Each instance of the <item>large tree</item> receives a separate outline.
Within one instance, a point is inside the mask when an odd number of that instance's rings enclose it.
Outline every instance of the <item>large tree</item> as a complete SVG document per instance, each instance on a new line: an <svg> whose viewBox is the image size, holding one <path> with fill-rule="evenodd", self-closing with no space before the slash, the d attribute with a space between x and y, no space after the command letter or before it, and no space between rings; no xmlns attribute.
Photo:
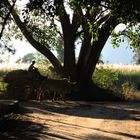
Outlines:
<svg viewBox="0 0 140 140"><path fill-rule="evenodd" d="M123 1L117 0L30 0L22 10L22 16L18 16L20 12L18 8L12 10L11 15L15 23L18 27L26 39L34 48L45 56L52 64L57 72L62 73L67 76L70 77L71 81L77 81L79 84L80 93L81 97L87 97L91 100L98 91L92 80L92 75L94 71L102 50L107 40L118 24L123 23L127 26L131 27L135 25L139 22L140 10L140 5L139 0L128 0L130 1L124 0ZM61 37L63 41L64 53L64 61L62 64L56 57L52 52L53 48L57 43L57 39ZM76 62L75 53L75 48L77 41L80 49L78 60ZM9 9L9 12L12 7L12 1L4 0L5 7ZM123 32L123 35L129 34L129 32Z"/></svg>

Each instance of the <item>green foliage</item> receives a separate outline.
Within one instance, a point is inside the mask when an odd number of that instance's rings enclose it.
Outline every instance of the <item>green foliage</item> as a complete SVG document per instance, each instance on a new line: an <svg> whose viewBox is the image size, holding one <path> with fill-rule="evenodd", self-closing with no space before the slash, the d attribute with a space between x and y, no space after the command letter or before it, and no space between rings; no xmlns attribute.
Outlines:
<svg viewBox="0 0 140 140"><path fill-rule="evenodd" d="M17 60L16 62L19 63L17 62L26 63L31 63L35 58L35 57L33 53L29 53L25 55L24 54L23 58Z"/></svg>
<svg viewBox="0 0 140 140"><path fill-rule="evenodd" d="M135 53L133 57L133 61L136 63L134 64L140 64L140 51L139 51L135 52Z"/></svg>
<svg viewBox="0 0 140 140"><path fill-rule="evenodd" d="M29 53L25 55L21 58L16 61L16 63L30 63L34 60L39 64L48 64L48 60L45 58L47 57L45 57L41 54L38 52L34 53Z"/></svg>
<svg viewBox="0 0 140 140"><path fill-rule="evenodd" d="M139 71L135 72L136 71L131 71L131 72L126 70L121 72L119 70L115 70L112 66L111 69L109 66L105 67L101 66L97 68L96 68L95 72L93 76L93 78L94 82L98 84L100 87L114 91L117 95L118 96L123 99L127 101L140 101L140 91L139 93L140 87L140 75Z"/></svg>
<svg viewBox="0 0 140 140"><path fill-rule="evenodd" d="M56 23L60 22L60 18L64 13L63 4L73 12L66 14L71 16L71 13L77 14L76 15L76 21L75 19L71 22L78 22L74 25L79 26L78 30L76 34L80 31L81 32L84 28L89 30L92 36L92 41L97 41L99 36L99 32L103 24L107 19L105 18L107 14L112 15L116 17L121 21L119 22L128 23L134 23L129 25L137 24L135 23L140 20L139 19L140 7L139 2L138 0L134 1L130 0L131 1L108 0L110 1L104 0L72 0L68 1L64 4L63 1L56 1L53 3L52 1L34 0L33 1L29 1L21 11L21 7L16 7L16 11L20 14L22 15L23 24L27 29L30 33L34 39L51 50L53 50L58 47L59 48L58 44L59 38L59 37L63 38L64 36L61 29L60 28ZM13 37L22 39L23 38L20 32L18 27L14 24L16 23L11 24L11 20L8 25L9 30L8 28L7 32L9 32L10 31L12 35L8 35L8 37L12 36ZM8 9L4 0L0 5L1 6L0 15L1 16L3 16L8 10ZM132 37L133 41L132 44L135 48L139 43L136 42L139 40L134 38L136 37ZM112 43L118 46L119 42L120 44L120 38L115 41L114 37ZM83 23L85 24L83 27ZM116 41L118 42L117 44Z"/></svg>
<svg viewBox="0 0 140 140"><path fill-rule="evenodd" d="M3 82L0 82L0 91L5 91L7 87L8 84Z"/></svg>
<svg viewBox="0 0 140 140"><path fill-rule="evenodd" d="M123 83L122 86L122 93L125 94L129 93L130 87L130 83L127 81Z"/></svg>
<svg viewBox="0 0 140 140"><path fill-rule="evenodd" d="M110 0L111 11L112 13L113 14L118 17L119 17L121 21L126 22L130 21L130 20L134 22L139 20L138 17L140 13L139 0L134 0L136 1L131 0L127 1L128 0L119 1L121 0Z"/></svg>
<svg viewBox="0 0 140 140"><path fill-rule="evenodd" d="M35 60L38 64L40 64L45 65L49 63L46 57L41 54L42 53L37 52L34 54Z"/></svg>
<svg viewBox="0 0 140 140"><path fill-rule="evenodd" d="M111 42L114 48L118 48L119 47L121 42L124 42L124 38L126 37L123 36L121 36L119 35L120 31L119 33L115 32L112 32L111 37Z"/></svg>
<svg viewBox="0 0 140 140"><path fill-rule="evenodd" d="M117 83L117 87L118 87L122 88L124 83L125 86L127 84L125 83L129 84L129 87L135 87L136 90L140 90L140 85L139 87L140 83L140 75L139 71L134 71L130 72L124 71L126 72L118 72L119 74L118 79L119 77L119 81ZM129 83L126 83L128 82L129 80Z"/></svg>
<svg viewBox="0 0 140 140"><path fill-rule="evenodd" d="M116 89L116 83L118 80L118 72L114 71L114 69L109 67L105 68L101 66L102 67L96 68L96 69L93 75L93 81L99 85L101 87L106 89L110 89L112 90Z"/></svg>
<svg viewBox="0 0 140 140"><path fill-rule="evenodd" d="M118 90L122 90L122 92L124 91L125 87L135 87L136 90L140 90L140 75L139 71L126 71L128 70L122 71L116 70L112 67L108 66L107 67L102 66L98 67L97 67L93 76L93 80L102 87L104 88L115 89L116 91L116 86L119 93L120 91Z"/></svg>
<svg viewBox="0 0 140 140"><path fill-rule="evenodd" d="M111 38L112 36L111 40L114 47L119 47L120 43L125 41L129 42L127 44L128 46L126 47L128 47L133 50L133 51L137 53L138 50L139 52L140 44L140 24L130 24L132 23L125 25L125 28L124 29L119 31L115 31L111 33Z"/></svg>

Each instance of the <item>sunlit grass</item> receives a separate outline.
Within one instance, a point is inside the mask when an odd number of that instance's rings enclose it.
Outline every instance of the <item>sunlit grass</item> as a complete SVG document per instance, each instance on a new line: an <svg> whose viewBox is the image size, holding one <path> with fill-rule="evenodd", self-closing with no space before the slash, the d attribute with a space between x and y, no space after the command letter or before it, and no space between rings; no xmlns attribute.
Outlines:
<svg viewBox="0 0 140 140"><path fill-rule="evenodd" d="M1 77L6 74L10 71L18 69L27 69L28 67L28 65L26 64L17 64L7 63L3 63L1 64L0 65L0 77Z"/></svg>
<svg viewBox="0 0 140 140"><path fill-rule="evenodd" d="M13 70L17 70L20 69L24 70L28 70L28 68L30 64L20 63L21 64L11 63L7 64L9 63L3 63L1 64L0 65L0 80L1 82L1 78L9 72ZM37 64L35 64L35 67L38 68L39 71L42 75L52 77L57 76L54 72L50 72L52 71L48 68L52 65Z"/></svg>
<svg viewBox="0 0 140 140"><path fill-rule="evenodd" d="M107 67L113 68L113 69L118 71L121 72L131 73L140 72L140 65L130 65L116 64L100 64L98 65L97 66L97 67L101 67L101 66L105 68L109 68Z"/></svg>
<svg viewBox="0 0 140 140"><path fill-rule="evenodd" d="M122 84L127 81L129 81L134 86L139 89L140 89L140 65L120 65L122 64L118 65L102 64L98 65L97 66L97 67L101 67L109 69L110 68L117 72L118 73L119 83Z"/></svg>

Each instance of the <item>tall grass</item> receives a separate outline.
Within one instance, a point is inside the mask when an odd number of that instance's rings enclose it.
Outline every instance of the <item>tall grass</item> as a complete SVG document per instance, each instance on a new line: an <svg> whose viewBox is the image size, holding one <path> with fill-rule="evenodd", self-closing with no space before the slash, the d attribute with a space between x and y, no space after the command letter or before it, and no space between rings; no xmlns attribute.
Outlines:
<svg viewBox="0 0 140 140"><path fill-rule="evenodd" d="M9 71L20 69L27 69L28 67L28 65L26 64L13 64L7 63L4 63L0 64L0 78L7 74Z"/></svg>
<svg viewBox="0 0 140 140"><path fill-rule="evenodd" d="M140 101L140 66L138 65L115 65L103 64L99 64L101 65L97 65L97 70L100 69L101 73L102 79L99 80L103 81L104 77L107 77L107 80L103 83L105 88L109 88L122 95L123 95L124 99L130 101ZM96 76L96 71L95 70L95 77L99 77L98 72ZM102 81L101 84L99 82L99 85L103 86L102 85Z"/></svg>
<svg viewBox="0 0 140 140"><path fill-rule="evenodd" d="M9 72L13 70L17 70L20 69L24 70L28 70L29 64L22 63L18 64L15 63L13 64L2 63L1 65L0 63L0 82L3 76L4 76ZM59 76L53 71L53 72L49 69L51 65L37 64L35 64L35 67L38 68L39 71L42 75L47 76L52 78L57 77Z"/></svg>
<svg viewBox="0 0 140 140"><path fill-rule="evenodd" d="M108 69L110 69L116 73L118 74L118 85L122 85L123 83L128 82L132 85L137 89L140 90L140 66L138 65L120 65L122 64L118 65L102 64L98 65L97 64L97 68L99 68L104 67L102 68L110 70Z"/></svg>

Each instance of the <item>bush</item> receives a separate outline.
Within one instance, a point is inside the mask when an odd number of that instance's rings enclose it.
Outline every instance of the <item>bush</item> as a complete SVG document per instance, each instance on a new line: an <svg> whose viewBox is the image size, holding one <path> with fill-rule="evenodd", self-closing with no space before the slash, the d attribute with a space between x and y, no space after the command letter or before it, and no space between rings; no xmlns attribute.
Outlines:
<svg viewBox="0 0 140 140"><path fill-rule="evenodd" d="M140 93L137 89L137 84L135 83L138 83L138 79L135 78L131 76L133 74L129 73L122 72L121 74L121 76L119 71L114 69L114 68L109 66L105 67L106 66L99 66L101 67L97 67L93 75L93 80L96 84L102 88L107 89L114 91L115 94L120 97L124 99L122 100L129 101L140 101Z"/></svg>
<svg viewBox="0 0 140 140"><path fill-rule="evenodd" d="M113 68L109 67L103 68L105 67L101 66L98 68L97 67L93 75L93 80L96 84L105 89L115 90L117 88L116 85L116 84L118 80L118 72L116 72Z"/></svg>

